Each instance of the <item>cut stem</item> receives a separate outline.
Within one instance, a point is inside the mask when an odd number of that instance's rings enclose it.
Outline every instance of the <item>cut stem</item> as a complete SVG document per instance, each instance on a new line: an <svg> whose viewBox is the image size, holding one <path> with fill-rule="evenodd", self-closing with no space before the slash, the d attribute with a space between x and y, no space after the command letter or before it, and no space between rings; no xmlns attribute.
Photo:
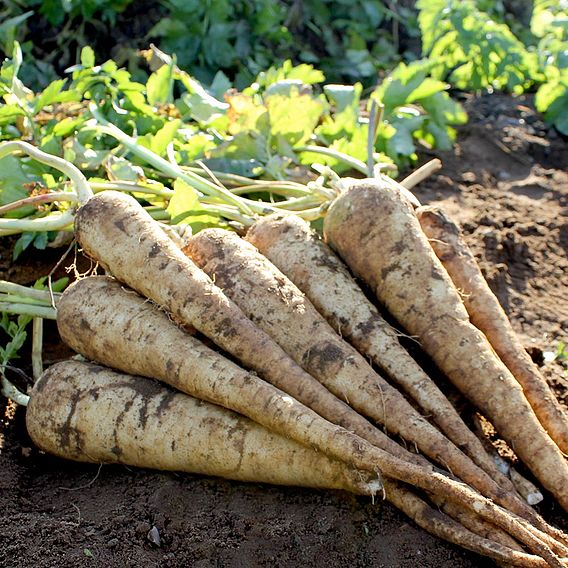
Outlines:
<svg viewBox="0 0 568 568"><path fill-rule="evenodd" d="M442 164L439 159L435 158L422 166L398 183L407 189L411 189L425 179L435 172L442 168Z"/></svg>

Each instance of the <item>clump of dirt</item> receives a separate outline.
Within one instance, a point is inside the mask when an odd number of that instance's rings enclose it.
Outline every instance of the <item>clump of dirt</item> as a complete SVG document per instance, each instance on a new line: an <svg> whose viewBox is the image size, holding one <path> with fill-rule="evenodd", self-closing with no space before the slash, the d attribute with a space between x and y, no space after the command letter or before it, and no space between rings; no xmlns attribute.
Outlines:
<svg viewBox="0 0 568 568"><path fill-rule="evenodd" d="M487 561L427 535L388 504L340 493L236 483L198 476L170 474L115 466L97 466L65 462L34 450L25 430L24 412L0 401L0 565L14 567L137 566L215 568L313 565L334 568L373 566L385 568L469 568L487 566ZM442 154L443 171L421 184L415 193L423 203L441 204L460 224L486 276L512 320L523 341L537 362L543 363L542 351L552 351L560 340L568 341L568 298L567 224L568 174L564 170L568 144L555 132L547 128L533 108L531 99L494 95L465 100L471 123L460 129L456 151ZM15 265L4 255L0 260L1 277L27 284L51 269L61 254L51 250L47 256L29 251ZM549 363L542 370L561 400L568 401L567 379L559 363ZM69 356L69 351L60 344L54 324L47 327L47 363ZM566 516L548 500L539 510L557 526L568 528Z"/></svg>

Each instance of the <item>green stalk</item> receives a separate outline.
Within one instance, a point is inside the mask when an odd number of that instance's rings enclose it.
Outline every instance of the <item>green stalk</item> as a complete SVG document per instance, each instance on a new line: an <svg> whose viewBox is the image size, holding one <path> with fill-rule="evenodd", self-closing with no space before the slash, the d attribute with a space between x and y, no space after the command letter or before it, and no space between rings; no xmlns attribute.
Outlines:
<svg viewBox="0 0 568 568"><path fill-rule="evenodd" d="M316 198L312 193L312 195L280 201L276 203L277 207L281 210L294 211L299 211L319 206L322 204L322 200Z"/></svg>
<svg viewBox="0 0 568 568"><path fill-rule="evenodd" d="M0 235L4 236L24 232L39 232L56 231L61 230L73 223L74 213L74 209L69 209L63 213L59 212L53 212L45 217L30 219L0 219Z"/></svg>
<svg viewBox="0 0 568 568"><path fill-rule="evenodd" d="M56 299L61 296L61 293L54 293L52 294L48 291L35 289L20 285L4 280L0 280L0 292L7 294L15 295L23 298L39 300L41 302L47 302L51 304L52 295Z"/></svg>
<svg viewBox="0 0 568 568"><path fill-rule="evenodd" d="M295 211L294 214L298 216L307 221L314 221L321 218L325 215L325 206L321 206L315 208L307 209L300 211Z"/></svg>
<svg viewBox="0 0 568 568"><path fill-rule="evenodd" d="M84 203L93 196L93 194L85 177L77 167L62 158L46 153L26 142L20 141L9 141L0 143L0 159L10 154L22 152L28 155L39 162L46 164L60 171L69 177L73 184L77 196L80 203Z"/></svg>
<svg viewBox="0 0 568 568"><path fill-rule="evenodd" d="M37 299L27 297L19 295L9 294L0 294L0 302L9 303L26 304L38 306L50 306L51 304L49 300L42 301L38 301ZM54 294L54 300L56 297Z"/></svg>
<svg viewBox="0 0 568 568"><path fill-rule="evenodd" d="M239 223L245 227L249 227L253 225L256 219L252 217L244 215L237 209L229 205L202 203L202 208L206 211L211 213Z"/></svg>
<svg viewBox="0 0 568 568"><path fill-rule="evenodd" d="M74 193L66 192L51 192L49 193L36 195L28 197L12 202L0 207L0 215L3 215L8 212L30 205L34 205L43 203L60 202L66 201L76 203L78 202L78 198Z"/></svg>
<svg viewBox="0 0 568 568"><path fill-rule="evenodd" d="M309 188L300 184L288 186L285 182L259 181L259 183L239 186L232 188L231 192L236 195L241 195L247 193L251 193L267 191L279 195L294 197L300 197L313 194L312 193Z"/></svg>
<svg viewBox="0 0 568 568"><path fill-rule="evenodd" d="M32 350L31 354L32 362L32 372L34 381L37 381L43 373L42 349L43 345L43 319L39 317L34 317L32 321Z"/></svg>
<svg viewBox="0 0 568 568"><path fill-rule="evenodd" d="M310 152L334 158L348 165L353 169L365 175L368 175L367 166L364 162L353 157L333 149L320 146L308 145L306 146L294 148L294 152Z"/></svg>
<svg viewBox="0 0 568 568"><path fill-rule="evenodd" d="M23 152L39 162L46 164L60 171L69 177L73 184L78 203L85 203L93 194L86 179L79 169L69 162L61 158L46 153L26 142L18 141L0 142L0 159L10 154ZM0 235L6 236L26 231L33 232L41 232L62 230L73 222L74 207L64 212L53 212L45 217L30 219L0 219Z"/></svg>
<svg viewBox="0 0 568 568"><path fill-rule="evenodd" d="M25 315L33 317L38 317L55 320L56 318L56 310L51 307L27 304L25 303L0 302L0 312L4 312L19 315Z"/></svg>
<svg viewBox="0 0 568 568"><path fill-rule="evenodd" d="M29 402L29 396L23 393L18 389L10 382L6 378L4 375L4 371L0 368L0 392L6 397L13 401L17 404L23 406L27 406Z"/></svg>
<svg viewBox="0 0 568 568"><path fill-rule="evenodd" d="M281 190L283 194L300 196L309 192L306 184L294 181L286 180L270 180L249 178L245 176L212 170L209 171L221 182L225 183L232 186L231 192L238 194L252 191L266 189L276 193ZM203 167L187 166L181 166L183 170L188 170L197 173L203 172Z"/></svg>
<svg viewBox="0 0 568 568"><path fill-rule="evenodd" d="M152 195L166 199L170 199L174 194L174 190L168 188L156 189L138 184L134 182L90 182L90 185L94 193L98 193L102 191L109 190L137 193Z"/></svg>

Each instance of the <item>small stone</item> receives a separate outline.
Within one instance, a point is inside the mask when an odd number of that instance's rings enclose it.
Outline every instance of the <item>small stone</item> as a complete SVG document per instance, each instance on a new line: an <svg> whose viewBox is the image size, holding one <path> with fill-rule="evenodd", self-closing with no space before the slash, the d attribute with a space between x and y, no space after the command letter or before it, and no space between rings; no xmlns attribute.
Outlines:
<svg viewBox="0 0 568 568"><path fill-rule="evenodd" d="M148 531L147 536L148 540L154 544L159 547L161 546L161 540L158 528L154 526Z"/></svg>
<svg viewBox="0 0 568 568"><path fill-rule="evenodd" d="M107 542L107 546L110 548L114 548L118 546L119 544L119 540L116 538L112 538Z"/></svg>

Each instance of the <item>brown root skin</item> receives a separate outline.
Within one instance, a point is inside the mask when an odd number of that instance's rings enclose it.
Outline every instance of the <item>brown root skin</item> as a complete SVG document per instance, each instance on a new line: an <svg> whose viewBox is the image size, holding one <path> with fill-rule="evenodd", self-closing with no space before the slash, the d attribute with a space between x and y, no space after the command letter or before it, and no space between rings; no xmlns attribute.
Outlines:
<svg viewBox="0 0 568 568"><path fill-rule="evenodd" d="M146 378L130 376L89 363L66 361L50 367L34 387L26 416L28 432L36 444L42 449L64 458L95 463L120 463L134 466L212 475L234 480L325 488L344 489L368 495L379 489L375 475L355 470L295 442L273 433L244 417L215 405L193 398Z"/></svg>
<svg viewBox="0 0 568 568"><path fill-rule="evenodd" d="M374 445L380 445L393 452L397 452L397 445L385 436L377 437L375 428L298 366L268 335L251 322L235 304L227 298L205 273L186 257L139 204L130 196L113 191L105 191L95 196L78 210L75 221L76 238L87 255L99 262L119 280L153 301L170 313L175 321L195 328L237 359L246 368L254 370L263 378L329 420L370 439Z"/></svg>
<svg viewBox="0 0 568 568"><path fill-rule="evenodd" d="M377 485L370 474L352 469L323 455L276 434L235 413L171 390L148 379L126 375L92 364L73 361L59 363L48 369L34 387L26 417L28 430L35 443L44 450L64 458L93 463L120 463L133 466L220 476L235 480L323 488L342 489L365 495L372 495ZM518 552L472 534L433 509L403 486L389 480L386 485L387 498L426 530L437 536L499 561L506 561L518 566L542 568L547 565L541 558Z"/></svg>
<svg viewBox="0 0 568 568"><path fill-rule="evenodd" d="M254 322L273 338L301 366L337 396L345 399L358 411L385 425L390 432L394 432L415 443L425 454L447 466L452 473L511 511L528 519L537 519L534 511L516 495L499 487L493 479L478 467L414 409L399 393L374 371L359 353L339 337L296 286L250 244L233 233L220 229L206 229L191 238L184 250Z"/></svg>
<svg viewBox="0 0 568 568"><path fill-rule="evenodd" d="M510 480L502 475L477 438L464 423L455 409L435 384L399 343L396 332L382 317L374 305L369 302L342 262L311 228L307 222L294 215L273 214L257 221L248 231L246 240L252 244L294 283L303 292L318 311L339 334L348 340L362 354L367 356L417 402L424 414L431 417L450 440L503 487L509 491L515 490Z"/></svg>
<svg viewBox="0 0 568 568"><path fill-rule="evenodd" d="M434 207L421 207L416 211L419 221L434 251L444 266L455 285L463 294L462 298L472 323L485 334L496 352L522 387L525 395L542 425L564 453L568 455L568 418L537 367L521 344L498 300L489 287L472 253L462 237L460 229L441 209Z"/></svg>
<svg viewBox="0 0 568 568"><path fill-rule="evenodd" d="M495 355L484 335L469 322L469 317L456 289L431 247L410 204L391 188L381 186L377 180L364 180L351 186L332 203L325 218L324 229L327 240L357 275L369 284L381 302L409 333L417 337L425 350L439 367L453 382L491 421L517 454L539 480L558 500L564 508L568 510L568 463L541 426L524 396L521 388L504 365Z"/></svg>

